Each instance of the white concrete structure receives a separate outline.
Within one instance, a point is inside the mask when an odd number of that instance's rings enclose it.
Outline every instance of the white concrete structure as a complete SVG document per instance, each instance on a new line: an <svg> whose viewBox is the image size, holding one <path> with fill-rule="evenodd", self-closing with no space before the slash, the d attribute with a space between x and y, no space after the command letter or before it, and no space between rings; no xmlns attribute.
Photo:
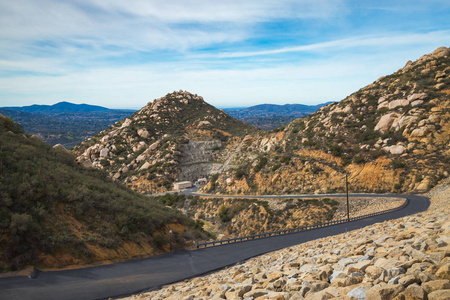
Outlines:
<svg viewBox="0 0 450 300"><path fill-rule="evenodd" d="M174 190L176 191L180 191L182 189L188 188L192 187L192 182L190 181L184 181L182 182L175 182L174 185Z"/></svg>

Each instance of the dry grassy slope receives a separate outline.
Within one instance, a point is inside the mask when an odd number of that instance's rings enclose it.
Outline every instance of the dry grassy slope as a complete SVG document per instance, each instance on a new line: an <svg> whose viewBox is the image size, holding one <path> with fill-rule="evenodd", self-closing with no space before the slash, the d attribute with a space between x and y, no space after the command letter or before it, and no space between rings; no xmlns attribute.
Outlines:
<svg viewBox="0 0 450 300"><path fill-rule="evenodd" d="M212 141L218 143L218 148L226 147L228 141L233 141L233 136L246 134L257 129L233 118L203 101L202 97L181 91L171 93L148 104L130 117L117 123L113 126L84 142L74 148L79 162L86 166L107 170L113 178L125 183L137 191L144 193L171 189L171 184L178 179L180 172L180 163L187 154L183 152L183 146L191 140ZM227 153L216 154L216 159L220 160Z"/></svg>
<svg viewBox="0 0 450 300"><path fill-rule="evenodd" d="M259 133L243 138L244 146L234 162L242 166L240 172L229 171L222 174L214 184L210 184L206 189L211 191L237 193L242 192L269 193L292 192L304 193L343 192L345 174L349 175L350 191L390 192L423 191L428 189L441 179L448 176L448 167L450 163L450 57L448 48L442 47L429 54L425 55L415 62L408 62L405 67L391 75L382 77L339 102L328 105L308 117L296 120L284 128L265 133ZM229 184L231 180L237 184Z"/></svg>
<svg viewBox="0 0 450 300"><path fill-rule="evenodd" d="M207 226L203 228L208 231L223 234L228 238L250 235L313 224L325 222L331 219L339 204L334 201L324 201L321 199L297 200L299 199L262 199L259 201L252 199L234 199L201 198L193 200L189 200L185 202L182 209L189 217L198 218L207 222ZM221 218L221 214L226 214L229 219L224 222Z"/></svg>

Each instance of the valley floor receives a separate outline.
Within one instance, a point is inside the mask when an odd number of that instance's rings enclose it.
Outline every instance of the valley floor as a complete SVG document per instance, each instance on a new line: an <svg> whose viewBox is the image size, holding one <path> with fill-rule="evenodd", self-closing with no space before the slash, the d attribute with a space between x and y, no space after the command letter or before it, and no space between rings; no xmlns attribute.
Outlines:
<svg viewBox="0 0 450 300"><path fill-rule="evenodd" d="M238 265L210 275L167 286L160 290L133 296L125 299L287 299L430 299L450 299L450 179L447 179L428 193L431 200L431 207L425 212L394 220L376 224L357 230L327 238L316 240L257 257Z"/></svg>

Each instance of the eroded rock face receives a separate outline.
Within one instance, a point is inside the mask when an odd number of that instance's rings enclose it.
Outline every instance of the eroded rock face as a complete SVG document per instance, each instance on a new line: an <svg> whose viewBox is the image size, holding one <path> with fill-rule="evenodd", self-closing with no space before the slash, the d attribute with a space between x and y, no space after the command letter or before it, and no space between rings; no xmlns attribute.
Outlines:
<svg viewBox="0 0 450 300"><path fill-rule="evenodd" d="M216 149L220 149L222 145L221 141L214 140L212 141L196 141L190 140L187 144L183 144L180 148L181 159L180 168L181 171L178 177L180 181L198 179L209 175L210 174L219 173L223 164L219 163L217 157Z"/></svg>

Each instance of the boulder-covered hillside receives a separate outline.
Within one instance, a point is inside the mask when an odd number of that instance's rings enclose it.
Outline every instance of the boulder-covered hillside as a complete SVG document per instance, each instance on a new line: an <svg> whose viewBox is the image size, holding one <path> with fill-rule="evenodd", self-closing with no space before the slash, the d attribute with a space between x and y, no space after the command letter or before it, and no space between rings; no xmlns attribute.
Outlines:
<svg viewBox="0 0 450 300"><path fill-rule="evenodd" d="M382 77L339 102L322 107L319 111L308 116L294 121L285 127L269 132L260 132L243 138L240 152L236 154L234 164L241 166L236 170L223 173L205 188L210 191L237 193L310 193L341 192L345 190L345 175L348 173L351 191L382 192L426 191L441 179L449 176L450 154L449 134L450 130L450 48L442 47L414 62L408 61L406 66L391 75Z"/></svg>
<svg viewBox="0 0 450 300"><path fill-rule="evenodd" d="M256 131L257 129L231 117L224 112L206 103L201 96L195 95L188 92L179 91L168 94L162 98L156 99L128 118L121 121L74 148L80 162L84 165L104 169L115 179L123 182L140 192L164 191L170 189L173 182L178 180L195 180L202 176L231 168L223 163L227 160L228 151L219 152L227 145L234 142L236 137Z"/></svg>
<svg viewBox="0 0 450 300"><path fill-rule="evenodd" d="M345 176L348 175L351 191L386 192L426 191L441 179L449 176L450 154L449 140L450 128L450 50L444 46L414 62L410 62L393 74L382 77L339 102L330 104L310 115L296 120L286 126L269 131L259 130L233 118L208 104L199 96L184 92L174 92L152 102L133 115L79 145L74 149L79 161L85 165L105 169L114 178L141 192L170 190L174 181L188 180L193 181L208 175L210 182L203 190L213 193L261 194L282 193L314 193L343 192L345 188Z"/></svg>

